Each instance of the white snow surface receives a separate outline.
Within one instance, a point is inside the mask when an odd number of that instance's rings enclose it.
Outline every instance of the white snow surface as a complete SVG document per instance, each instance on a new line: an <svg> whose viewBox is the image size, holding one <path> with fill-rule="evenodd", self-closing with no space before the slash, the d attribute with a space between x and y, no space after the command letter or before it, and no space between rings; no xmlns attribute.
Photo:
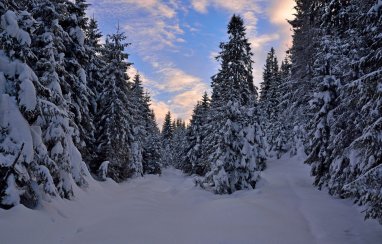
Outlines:
<svg viewBox="0 0 382 244"><path fill-rule="evenodd" d="M166 169L161 176L144 176L119 185L110 180L103 182L89 181L90 186L86 191L76 188L76 197L74 201L54 199L50 202L46 202L37 210L30 210L20 205L10 210L0 210L0 243L167 243L219 243L300 244L357 244L382 243L382 227L375 221L371 220L364 222L363 216L351 201L336 199L312 187L312 179L309 175L309 167L302 163L302 158L295 157L291 159L285 157L279 160L270 160L266 171L262 173L262 177L256 189L251 191L238 191L231 195L216 195L193 186L193 177L184 177L180 171L173 169Z"/></svg>
<svg viewBox="0 0 382 244"><path fill-rule="evenodd" d="M18 22L18 18L15 12L9 10L2 16L1 17L1 26L5 31L8 35L15 38L22 44L30 45L31 43L31 39L28 33L25 31L19 28Z"/></svg>

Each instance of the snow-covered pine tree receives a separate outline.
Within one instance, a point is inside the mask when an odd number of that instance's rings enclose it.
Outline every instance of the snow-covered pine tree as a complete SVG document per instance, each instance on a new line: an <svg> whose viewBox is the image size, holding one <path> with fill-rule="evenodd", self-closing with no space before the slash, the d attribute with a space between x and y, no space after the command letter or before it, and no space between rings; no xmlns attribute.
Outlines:
<svg viewBox="0 0 382 244"><path fill-rule="evenodd" d="M208 166L205 161L202 161L202 145L203 141L206 136L206 132L205 127L207 123L207 119L209 114L210 100L206 92L203 96L201 101L197 103L193 111L192 117L189 125L186 132L186 144L185 149L184 156L181 167L184 172L188 174L196 174L200 176L204 176L207 171Z"/></svg>
<svg viewBox="0 0 382 244"><path fill-rule="evenodd" d="M132 64L127 62L128 54L124 53L124 50L129 44L125 42L126 38L125 34L118 29L117 32L107 37L105 46L103 50L103 55L106 65L102 71L104 74L104 85L100 97L99 107L96 120L98 129L96 138L98 146L97 151L98 159L93 162L92 167L93 172L97 172L102 163L106 161L110 162L108 166L108 176L118 182L125 180L130 177L135 173L130 164L131 156L131 144L133 140L132 119L128 110L130 107L130 101L128 98L129 88L127 82L129 78L126 73L127 68Z"/></svg>
<svg viewBox="0 0 382 244"><path fill-rule="evenodd" d="M103 80L102 81L103 74L101 71L105 64L102 58L103 45L99 42L102 37L102 34L99 29L98 23L94 18L90 18L87 26L85 30L85 43L86 53L89 61L86 67L87 81L88 85L91 90L95 95L96 101L91 102L92 106L91 112L94 113L97 109L98 96L102 90Z"/></svg>
<svg viewBox="0 0 382 244"><path fill-rule="evenodd" d="M208 135L205 141L204 155L207 155L210 165L210 169L204 178L198 183L203 187L211 190L218 194L229 194L237 190L254 188L259 176L259 171L265 168L265 156L263 142L261 136L262 132L259 123L259 119L255 105L257 93L253 84L251 50L250 45L246 37L244 24L241 17L234 15L231 20L228 26L229 41L220 45L221 51L217 59L221 61L221 67L218 73L212 79L212 85L213 91L211 103L211 111L209 121Z"/></svg>
<svg viewBox="0 0 382 244"><path fill-rule="evenodd" d="M335 65L339 61L334 58L338 57L336 44L332 37L323 33L321 44L318 48L314 69L314 79L316 86L313 99L310 101L313 117L308 125L309 140L308 157L304 162L312 165L312 175L316 177L314 184L320 188L327 183L329 176L328 174L330 165L332 160L332 151L329 145L330 143L332 133L331 126L334 122L333 111L337 105L338 101L338 89L340 83Z"/></svg>
<svg viewBox="0 0 382 244"><path fill-rule="evenodd" d="M23 202L21 198L26 195L25 202L36 202L38 193L34 191L32 183L30 181L29 169L33 159L33 142L29 123L22 113L32 114L35 112L37 104L36 92L33 82L37 78L25 61L30 51L31 39L27 29L20 28L19 22L26 24L16 4L13 1L9 2L2 2L0 5L1 23L0 28L0 207L4 208L8 208Z"/></svg>
<svg viewBox="0 0 382 244"><path fill-rule="evenodd" d="M323 2L308 0L296 0L296 5L295 10L296 12L294 20L289 21L293 29L293 45L290 50L292 66L291 67L291 75L288 84L290 93L288 101L289 105L288 111L290 115L289 120L293 128L292 132L294 141L293 152L297 151L296 147L299 147L299 145L306 144L306 136L305 127L312 116L309 112L310 109L309 102L313 96L313 92L315 85L312 79L313 75L314 55L318 42L318 37L319 25L318 21L322 15L322 8L318 8L317 5L319 5Z"/></svg>
<svg viewBox="0 0 382 244"><path fill-rule="evenodd" d="M289 113L288 109L289 105L289 98L290 90L289 92L290 70L291 67L288 52L285 58L282 62L280 69L280 84L277 88L278 103L276 108L277 114L276 120L274 126L274 150L276 153L276 155L279 159L283 153L287 152L291 148L292 136L292 125L289 119Z"/></svg>
<svg viewBox="0 0 382 244"><path fill-rule="evenodd" d="M31 49L32 38L31 33L36 27L36 22L26 9L27 3L17 2L23 6L22 8L12 1L0 2L0 14L1 18L0 35L0 145L0 207L8 208L21 203L28 207L35 207L38 203L42 194L41 189L51 195L57 195L57 190L54 184L51 174L47 167L55 164L49 159L46 147L42 143L41 128L37 126L31 126L36 120L39 115L42 101L37 94L42 86L28 63L34 61L35 57Z"/></svg>
<svg viewBox="0 0 382 244"><path fill-rule="evenodd" d="M172 118L171 113L169 110L168 112L165 116L164 122L162 127L162 131L161 133L164 140L170 140L172 138L174 130L172 122Z"/></svg>
<svg viewBox="0 0 382 244"><path fill-rule="evenodd" d="M281 102L281 73L280 75L278 60L275 53L275 49L271 48L270 52L269 52L267 57L266 62L263 73L263 81L261 85L262 90L261 91L259 103L261 109L262 117L262 124L264 129L268 144L268 151L270 152L274 151L279 157L283 151L281 143L279 140L280 130L280 125L279 121L280 117L279 105Z"/></svg>
<svg viewBox="0 0 382 244"><path fill-rule="evenodd" d="M66 81L69 85L70 97L65 97L68 101L71 126L75 129L73 133L73 137L76 147L88 158L90 153L86 145L94 143L94 138L88 132L94 131L95 127L93 123L93 117L89 110L91 107L91 101L94 95L88 87L87 79L86 68L89 63L89 59L86 51L85 42L85 31L87 27L88 19L85 12L88 5L84 0L79 0L71 1L67 0L58 5L61 14L60 25L67 34L67 38L64 38L64 44L66 48L62 50L65 56L63 65L65 69L63 73Z"/></svg>
<svg viewBox="0 0 382 244"><path fill-rule="evenodd" d="M86 73L87 83L89 90L90 97L88 98L89 102L89 113L88 118L92 121L86 126L82 126L86 133L82 137L86 145L86 146L81 148L81 153L85 161L89 167L93 161L97 159L96 150L96 130L95 126L97 123L95 120L97 117L99 99L104 83L102 70L106 65L102 57L102 49L103 47L100 43L100 39L102 35L99 30L97 21L93 18L91 18L88 23L85 30L85 42L84 46L86 51L87 58L87 62L84 68Z"/></svg>
<svg viewBox="0 0 382 244"><path fill-rule="evenodd" d="M185 153L186 143L186 129L185 121L182 121L184 120L177 118L179 119L174 120L175 124L173 135L172 143L171 146L173 161L173 166L178 169L183 169L184 151Z"/></svg>
<svg viewBox="0 0 382 244"><path fill-rule="evenodd" d="M75 92L80 91L73 87L80 86L81 81L78 80L77 73L72 75L73 69L66 65L69 62L75 62L75 56L72 61L66 60L66 55L76 55L67 53L67 47L78 46L78 40L73 40L70 36L68 32L70 28L65 29L61 24L66 23L69 12L65 4L43 0L39 0L30 3L31 12L40 25L34 33L34 40L32 47L33 51L37 57L37 62L30 63L39 78L43 86L38 88L38 95L41 100L40 107L40 115L36 121L36 125L40 126L44 144L45 144L50 158L54 164L50 163L47 167L53 172L58 172L52 175L61 197L69 198L73 196L72 187L72 178L79 186L86 185L85 176L89 173L83 161L80 153L75 145L74 141L79 142L79 133L78 128L70 112L70 107L75 107L77 103L72 103Z"/></svg>
<svg viewBox="0 0 382 244"><path fill-rule="evenodd" d="M316 176L316 184L320 186L328 186L329 193L342 197L353 197L360 204L366 206L366 216L381 220L382 212L380 203L381 177L380 171L381 159L381 89L381 15L382 2L371 0L365 1L355 0L347 1L333 0L321 2L306 0L297 0L297 18L291 22L294 29L294 42L292 53L291 97L293 97L291 109L291 114L296 114L295 125L305 125L310 124L308 138L312 143L312 147L308 148L309 156L308 161L314 165L313 172ZM313 91L316 91L317 110L313 110L312 116L304 105L309 97L313 98ZM307 40L312 45L305 45Z"/></svg>
<svg viewBox="0 0 382 244"><path fill-rule="evenodd" d="M146 125L148 113L149 113L148 108L145 103L144 91L142 86L142 82L139 74L136 74L130 86L131 91L130 93L131 107L129 108L129 112L132 118L134 140L131 146L131 164L134 165L135 170L134 174L137 176L139 175L143 175L143 164L144 144L148 134L146 130Z"/></svg>
<svg viewBox="0 0 382 244"><path fill-rule="evenodd" d="M161 162L162 166L166 167L173 164L173 160L171 147L174 130L171 113L169 110L167 114L166 114L164 122L162 127L161 136L162 145L161 146Z"/></svg>
<svg viewBox="0 0 382 244"><path fill-rule="evenodd" d="M262 105L261 103L264 102L264 103L268 100L271 95L272 83L277 79L278 71L279 73L278 61L275 53L275 49L272 47L270 51L269 51L267 55L266 62L263 72L263 80L260 85L261 89L259 101L260 101L260 105L264 106L269 104ZM268 105L267 107L263 109L267 109L268 110L263 112L269 117L271 113L267 111L269 110Z"/></svg>
<svg viewBox="0 0 382 244"><path fill-rule="evenodd" d="M145 138L143 146L144 150L143 151L143 174L161 174L161 138L160 131L156 122L154 111L150 109L150 105L151 99L147 91L144 98L145 110L143 110L147 113L145 119L147 137Z"/></svg>
<svg viewBox="0 0 382 244"><path fill-rule="evenodd" d="M345 34L351 33L351 37L357 36L355 40L344 34L344 43L349 43L355 46L349 54L352 65L352 72L347 73L347 83L341 95L342 102L338 112L341 119L336 125L336 130L343 129L339 126L345 121L356 126L348 126L344 140L348 143L345 149L336 153L336 163L331 167L329 188L331 193L343 196L351 196L360 204L366 206L366 217L376 218L382 221L381 193L381 183L382 176L380 169L382 162L382 155L381 151L382 145L381 135L382 121L382 102L381 98L382 60L381 56L382 44L382 38L380 34L382 30L382 1L355 1L340 4L334 0L331 9L337 7L342 11L332 11L338 15L334 20L344 16L349 18L347 23L354 23L345 29ZM346 112L347 119L345 113L345 108L353 108Z"/></svg>

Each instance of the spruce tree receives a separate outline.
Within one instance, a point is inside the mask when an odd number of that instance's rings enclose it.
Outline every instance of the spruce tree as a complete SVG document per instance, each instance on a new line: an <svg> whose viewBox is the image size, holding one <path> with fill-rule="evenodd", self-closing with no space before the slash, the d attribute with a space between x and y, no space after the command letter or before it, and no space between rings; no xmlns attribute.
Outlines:
<svg viewBox="0 0 382 244"><path fill-rule="evenodd" d="M171 146L173 161L173 166L178 169L183 169L184 151L185 151L186 143L186 128L187 130L185 123L186 122L181 119L177 119L176 121L174 120L175 124L172 142Z"/></svg>
<svg viewBox="0 0 382 244"><path fill-rule="evenodd" d="M65 182L58 175L60 170L56 163L51 159L47 148L44 144L39 119L46 100L41 96L46 90L30 66L37 60L31 44L34 37L31 33L37 29L37 22L33 17L31 13L26 11L29 3L18 1L19 6L11 0L0 4L1 26L1 34L0 59L2 64L0 70L0 155L1 159L0 168L0 207L8 208L21 203L28 207L35 208L44 193L55 196L58 192L57 188Z"/></svg>
<svg viewBox="0 0 382 244"><path fill-rule="evenodd" d="M31 39L28 28L34 27L26 22L33 23L31 16L21 12L17 5L13 1L0 4L1 23L0 30L0 93L0 207L5 208L9 208L20 203L33 207L37 204L38 198L38 193L33 187L35 183L31 179L35 164L33 161L34 157L34 147L30 122L34 120L37 112L37 104L36 89L33 83L38 81L36 76L26 62L28 58L31 58Z"/></svg>
<svg viewBox="0 0 382 244"><path fill-rule="evenodd" d="M143 164L144 144L148 134L146 130L147 117L150 109L146 106L144 92L139 74L136 74L131 85L131 91L130 95L131 105L129 111L132 117L132 124L134 125L133 132L134 140L132 144L132 157L131 161L135 168L135 175L143 174Z"/></svg>
<svg viewBox="0 0 382 244"><path fill-rule="evenodd" d="M267 140L268 144L268 151L272 152L273 151L277 154L278 158L284 151L282 144L284 143L280 139L280 132L282 132L281 124L279 120L281 112L279 109L279 105L282 101L281 91L282 87L282 83L281 74L279 68L278 60L275 53L275 49L271 48L270 52L269 52L267 57L266 62L263 73L263 81L261 84L262 89L259 102L261 109L263 126Z"/></svg>
<svg viewBox="0 0 382 244"><path fill-rule="evenodd" d="M87 85L89 93L88 102L88 114L86 119L82 120L83 128L82 137L85 144L81 149L81 153L86 163L90 166L93 161L97 159L96 151L96 132L97 128L95 128L98 109L99 109L100 95L104 83L103 79L104 75L102 71L106 64L102 57L103 47L100 43L100 39L102 35L99 30L97 21L92 17L88 22L84 31L85 33L85 38L84 47L86 51L86 57L87 61L84 67L86 74ZM89 121L86 121L87 118Z"/></svg>
<svg viewBox="0 0 382 244"><path fill-rule="evenodd" d="M246 37L244 24L241 17L234 15L231 20L228 26L229 42L220 44L221 50L218 59L221 63L221 67L218 73L212 79L212 84L213 92L211 102L211 111L208 121L208 133L204 145L206 146L203 153L210 163L209 170L203 180L199 182L202 187L210 189L218 194L229 194L237 190L254 188L259 176L258 171L265 169L265 158L263 146L263 142L260 136L262 134L255 104L257 96L256 90L253 84L251 51L249 42Z"/></svg>
<svg viewBox="0 0 382 244"><path fill-rule="evenodd" d="M191 120L186 132L186 142L184 156L181 167L184 172L188 174L196 174L203 177L206 173L208 167L206 161L202 161L202 153L203 149L202 147L204 139L206 136L206 131L207 119L210 111L210 100L206 92L203 96L201 101L197 103L194 109Z"/></svg>
<svg viewBox="0 0 382 244"><path fill-rule="evenodd" d="M156 122L154 111L149 108L151 99L148 93L146 93L144 99L144 103L146 108L145 110L147 113L145 117L146 125L146 130L147 136L144 141L143 148L144 146L143 155L143 174L161 174L161 138L160 131Z"/></svg>
<svg viewBox="0 0 382 244"><path fill-rule="evenodd" d="M82 186L87 184L85 179L88 171L76 146L80 143L79 131L73 113L74 107L78 108L82 107L80 98L77 101L77 95L81 96L83 100L86 100L86 91L83 94L75 94L81 91L76 88L81 87L86 90L80 83L86 82L84 75L81 80L78 75L82 69L77 60L76 56L69 47L82 47L82 40L77 38L72 39L69 33L73 25L81 34L81 29L76 22L68 21L68 17L74 3L65 1L66 5L55 2L42 0L31 3L30 9L33 15L40 24L38 29L34 33L35 40L33 43L32 49L37 57L37 61L31 64L43 86L38 88L41 100L41 113L36 122L36 125L40 126L42 131L43 141L47 148L50 159L56 163L48 165L52 172L56 172L53 176L60 194L63 197L69 198L73 196L71 181L72 176L78 185ZM77 113L84 113L85 109L81 111L77 110ZM58 170L54 170L57 166Z"/></svg>
<svg viewBox="0 0 382 244"><path fill-rule="evenodd" d="M380 138L381 112L380 86L381 74L381 59L379 54L381 49L381 5L372 0L364 1L355 0L347 1L334 0L321 2L306 0L297 0L297 18L291 22L294 29L292 55L292 68L289 86L289 112L296 115L292 120L295 128L305 126L309 133L305 133L303 140L307 141L306 150L309 155L306 162L312 164L312 172L315 177L315 184L320 188L325 187L329 188L329 193L341 197L352 197L360 204L366 206L366 217L381 219L382 213L380 202L381 176L380 172L381 158L381 142ZM308 108L308 100L312 106Z"/></svg>
<svg viewBox="0 0 382 244"><path fill-rule="evenodd" d="M355 43L357 52L351 49L352 70L351 75L351 81L345 85L345 91L341 95L342 106L338 110L341 117L341 119L345 119L345 108L351 106L352 110L348 115L347 121L357 126L351 126L346 139L352 138L350 145L343 151L343 156L341 157L337 154L336 163L332 167L331 175L333 175L332 180L329 185L331 191L335 194L341 194L341 196L351 196L360 204L366 206L366 217L375 218L382 222L381 193L381 183L382 176L380 169L382 162L382 156L381 151L382 145L381 136L382 114L381 85L382 71L381 67L382 61L380 53L382 49L381 34L382 9L380 4L373 1L358 1L354 0L347 3L346 13L354 13L349 16L349 23L355 23L345 33L352 33L351 38L355 34L359 37L351 43ZM336 128L341 129L340 124ZM339 191L339 187L344 187ZM349 40L344 41L348 44ZM341 17L341 11L338 15Z"/></svg>
<svg viewBox="0 0 382 244"><path fill-rule="evenodd" d="M162 127L161 136L162 145L161 148L161 162L162 166L166 167L173 164L172 150L171 147L173 137L174 129L173 123L172 120L171 112L170 111L166 114L165 119Z"/></svg>
<svg viewBox="0 0 382 244"><path fill-rule="evenodd" d="M124 53L124 50L129 44L125 42L126 38L125 34L118 29L116 33L108 36L103 51L103 55L106 65L102 71L105 75L104 80L105 84L101 93L97 118L97 151L98 159L94 161L92 168L93 172L97 172L99 168L104 161L109 161L108 170L108 177L120 182L127 179L135 174L134 169L130 166L131 154L131 145L133 140L132 119L128 110L130 103L128 96L129 92L129 88L127 82L129 78L126 73L127 68L132 64L127 62L128 54Z"/></svg>

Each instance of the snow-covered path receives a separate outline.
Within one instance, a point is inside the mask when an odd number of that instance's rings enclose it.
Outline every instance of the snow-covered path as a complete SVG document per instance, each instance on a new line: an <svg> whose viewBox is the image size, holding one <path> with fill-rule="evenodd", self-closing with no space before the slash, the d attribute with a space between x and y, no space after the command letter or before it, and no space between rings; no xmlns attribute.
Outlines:
<svg viewBox="0 0 382 244"><path fill-rule="evenodd" d="M240 191L228 196L218 196L194 187L192 178L183 176L179 171L172 169L165 170L162 176L148 176L119 185L112 182L91 182L91 188L86 193L78 189L76 201L57 200L45 204L41 210L30 210L20 206L8 211L0 210L0 243L119 243L232 243L236 244L245 243L306 244L321 243L325 244L382 243L382 227L374 221L363 222L363 217L355 207L347 200L334 199L324 192L320 192L311 186L312 180L309 176L309 168L298 159L285 158L280 160L270 160L257 189L253 191Z"/></svg>

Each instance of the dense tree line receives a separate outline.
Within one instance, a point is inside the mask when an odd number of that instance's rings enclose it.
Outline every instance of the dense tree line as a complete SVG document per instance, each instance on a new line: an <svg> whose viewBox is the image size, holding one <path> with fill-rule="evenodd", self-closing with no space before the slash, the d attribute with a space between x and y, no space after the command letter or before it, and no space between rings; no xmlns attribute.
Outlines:
<svg viewBox="0 0 382 244"><path fill-rule="evenodd" d="M88 6L84 0L46 0L22 1L5 0L0 2L1 29L0 34L0 207L8 208L21 203L32 208L38 205L40 199L49 195L69 198L73 198L73 186L86 187L91 174L100 180L110 177L118 182L147 173L160 174L160 135L153 112L150 108L150 96L144 92L139 74L133 80L125 74L129 66L128 56L124 51L128 45L125 34L118 30L115 34L107 36L105 44L100 44L101 34L94 19L89 19L84 12Z"/></svg>
<svg viewBox="0 0 382 244"><path fill-rule="evenodd" d="M290 72L281 72L282 79L278 71L273 49L269 54L264 72L263 90L259 101L263 106L268 141L272 150L280 151L278 143L284 144L281 149L295 148L302 144L308 156L305 162L312 166L312 174L315 178L314 184L320 189L325 188L333 195L343 198L351 198L365 207L366 217L382 220L382 130L382 89L382 35L382 1L364 1L352 0L348 1L332 0L324 1L296 0L296 18L290 22L293 28L293 46L290 51ZM279 131L280 120L284 128Z"/></svg>

